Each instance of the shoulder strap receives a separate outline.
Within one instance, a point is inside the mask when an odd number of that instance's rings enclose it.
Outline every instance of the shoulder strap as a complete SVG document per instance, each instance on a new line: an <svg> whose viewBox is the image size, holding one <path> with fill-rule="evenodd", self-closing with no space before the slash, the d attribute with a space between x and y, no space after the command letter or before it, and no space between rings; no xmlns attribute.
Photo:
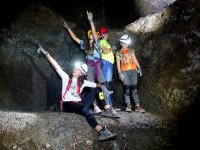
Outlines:
<svg viewBox="0 0 200 150"><path fill-rule="evenodd" d="M67 86L64 94L63 96L64 98L67 92L70 88L72 81L72 79L69 79L68 81L68 85ZM80 95L80 91L81 87L79 82L77 80L77 94Z"/></svg>
<svg viewBox="0 0 200 150"><path fill-rule="evenodd" d="M69 89L72 82L72 79L69 79L68 81L68 85L67 86L64 94L63 95L62 99L60 101L60 108L62 112L63 109L63 98L64 98L66 94Z"/></svg>
<svg viewBox="0 0 200 150"><path fill-rule="evenodd" d="M72 82L72 79L69 79L68 82L65 92L63 95L63 99L64 98L66 94L69 89Z"/></svg>
<svg viewBox="0 0 200 150"><path fill-rule="evenodd" d="M130 48L130 52L133 53L135 51L134 48Z"/></svg>
<svg viewBox="0 0 200 150"><path fill-rule="evenodd" d="M118 51L118 55L121 59L122 57L121 49L118 49L117 53Z"/></svg>
<svg viewBox="0 0 200 150"><path fill-rule="evenodd" d="M79 82L77 80L77 94L80 95L80 91L81 87Z"/></svg>
<svg viewBox="0 0 200 150"><path fill-rule="evenodd" d="M119 48L118 53L118 55L121 59L122 57L121 48L120 50ZM134 49L132 48L130 48L130 52L133 53L134 51Z"/></svg>

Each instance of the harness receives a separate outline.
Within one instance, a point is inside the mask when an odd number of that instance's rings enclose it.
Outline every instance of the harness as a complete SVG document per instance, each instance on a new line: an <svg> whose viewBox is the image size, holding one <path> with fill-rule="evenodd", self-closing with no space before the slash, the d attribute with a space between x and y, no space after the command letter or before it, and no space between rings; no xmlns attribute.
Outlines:
<svg viewBox="0 0 200 150"><path fill-rule="evenodd" d="M72 82L72 79L70 79L69 78L68 83L66 87L66 89L63 95L61 100L60 101L60 107L62 111L63 109L63 99L64 99L66 94L69 90ZM79 95L82 93L80 91L81 87L79 82L77 80L77 94ZM77 103L79 102L73 101L71 102Z"/></svg>
<svg viewBox="0 0 200 150"><path fill-rule="evenodd" d="M118 54L121 60L122 56L121 49L119 49L118 52ZM128 51L132 54L134 51L134 49L132 48L128 49L131 51Z"/></svg>

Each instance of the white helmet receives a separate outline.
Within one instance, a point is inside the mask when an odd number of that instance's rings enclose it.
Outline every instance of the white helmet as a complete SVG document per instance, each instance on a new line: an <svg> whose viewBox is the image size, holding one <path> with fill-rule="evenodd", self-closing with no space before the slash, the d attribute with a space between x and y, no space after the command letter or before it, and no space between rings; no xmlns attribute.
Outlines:
<svg viewBox="0 0 200 150"><path fill-rule="evenodd" d="M128 45L131 44L131 39L129 35L125 34L124 35L120 37L119 41L123 43L128 44Z"/></svg>
<svg viewBox="0 0 200 150"><path fill-rule="evenodd" d="M88 71L88 67L87 64L86 64L83 62L76 62L74 66L79 69L80 69L83 74L86 75L87 71Z"/></svg>

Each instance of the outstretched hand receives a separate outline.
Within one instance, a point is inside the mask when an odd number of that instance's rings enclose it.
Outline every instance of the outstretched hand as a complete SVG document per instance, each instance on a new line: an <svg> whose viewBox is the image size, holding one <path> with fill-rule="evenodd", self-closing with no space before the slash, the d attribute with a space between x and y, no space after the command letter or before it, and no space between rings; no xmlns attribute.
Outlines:
<svg viewBox="0 0 200 150"><path fill-rule="evenodd" d="M110 94L114 93L112 92L114 91L110 91L104 86L101 87L101 88L104 94L104 96L108 98Z"/></svg>
<svg viewBox="0 0 200 150"><path fill-rule="evenodd" d="M93 16L92 12L87 11L87 16L89 21L92 22L93 20Z"/></svg>
<svg viewBox="0 0 200 150"><path fill-rule="evenodd" d="M46 55L49 53L43 49L41 45L40 44L38 50L37 48L37 53L41 53L41 52Z"/></svg>
<svg viewBox="0 0 200 150"><path fill-rule="evenodd" d="M142 76L142 72L141 68L137 68L139 69L137 71L140 77Z"/></svg>
<svg viewBox="0 0 200 150"><path fill-rule="evenodd" d="M66 21L65 22L64 20L63 25L67 30L70 29Z"/></svg>

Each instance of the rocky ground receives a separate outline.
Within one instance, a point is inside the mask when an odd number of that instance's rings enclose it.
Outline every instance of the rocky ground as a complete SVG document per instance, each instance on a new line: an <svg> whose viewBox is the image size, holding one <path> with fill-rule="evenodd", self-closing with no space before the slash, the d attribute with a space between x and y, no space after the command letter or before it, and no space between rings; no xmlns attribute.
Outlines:
<svg viewBox="0 0 200 150"><path fill-rule="evenodd" d="M38 113L20 112L6 112L0 111L0 149L3 150L17 149L18 150L60 150L83 149L87 150L91 149L118 149L116 150L125 149L154 149L171 148L173 135L169 136L175 129L175 124L169 123L169 119L164 118L160 116L148 113L138 113L134 112L130 113L124 112L118 112L121 118L116 120L116 119L107 118L100 116L96 116L98 121L102 125L106 125L108 129L118 134L117 140L113 142L104 142L102 143L97 141L97 134L87 123L84 117L79 115L61 112L42 112Z"/></svg>

